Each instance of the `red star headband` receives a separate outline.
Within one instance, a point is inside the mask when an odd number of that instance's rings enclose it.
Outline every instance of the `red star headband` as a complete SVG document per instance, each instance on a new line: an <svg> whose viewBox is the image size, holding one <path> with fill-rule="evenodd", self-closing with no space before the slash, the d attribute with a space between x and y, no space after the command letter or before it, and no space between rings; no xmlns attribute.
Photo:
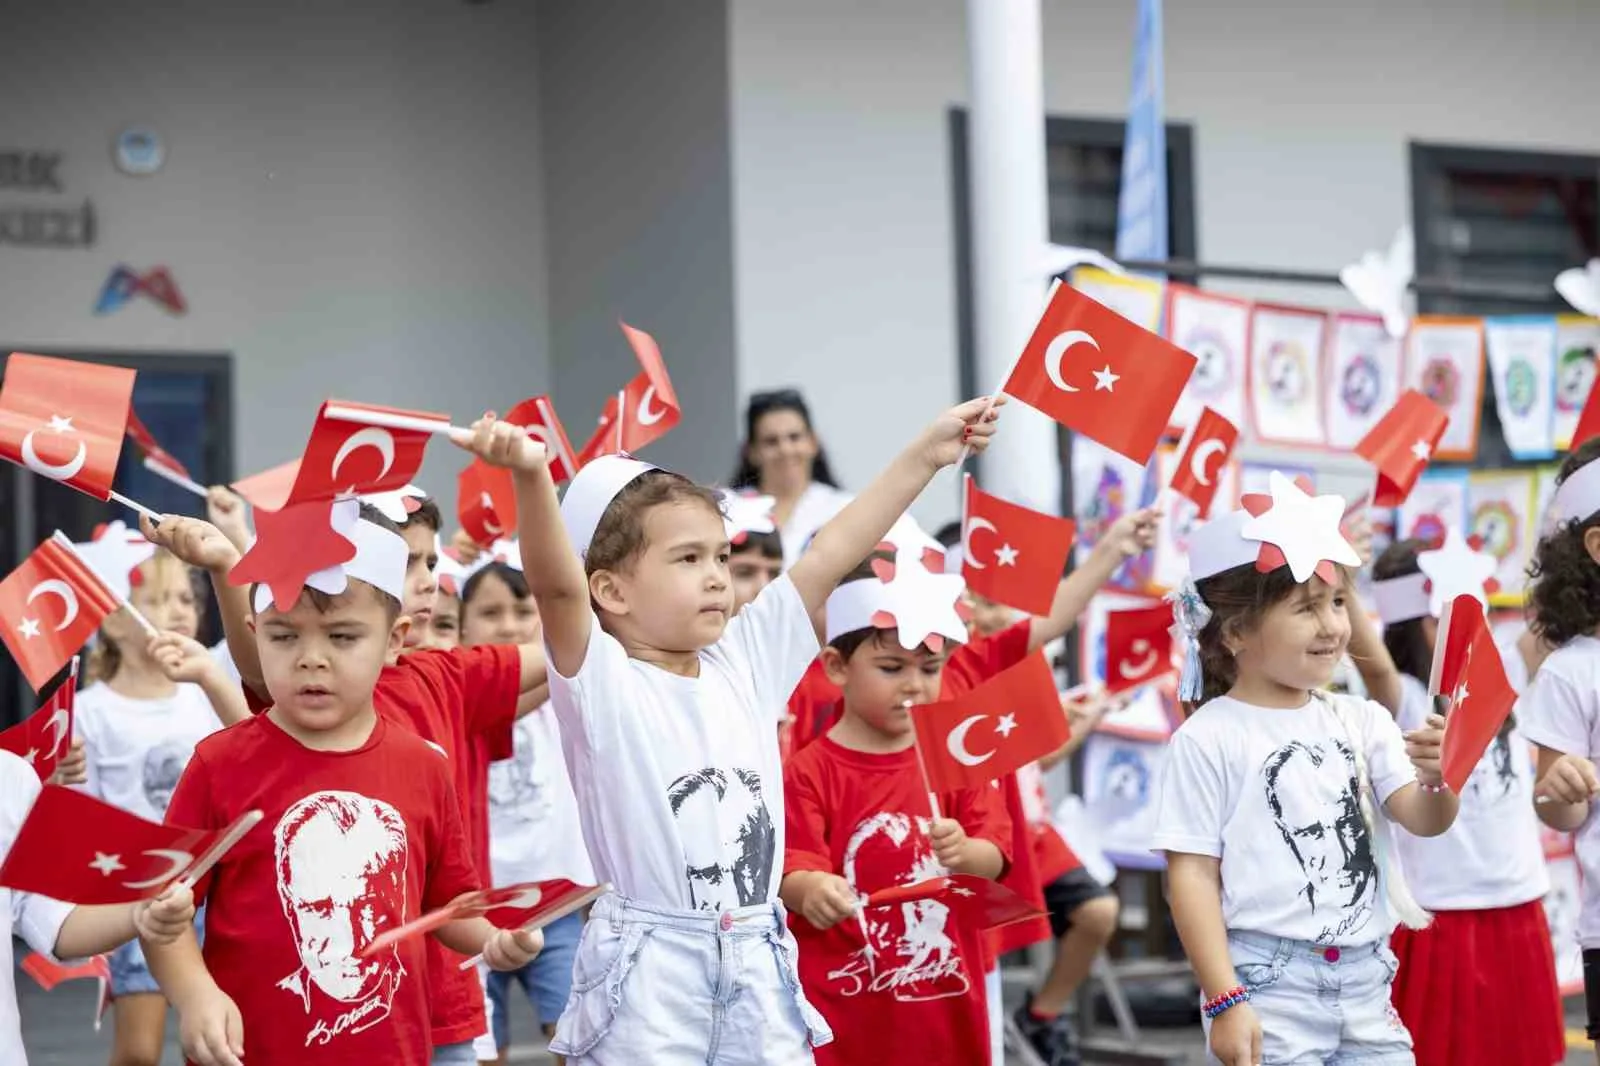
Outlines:
<svg viewBox="0 0 1600 1066"><path fill-rule="evenodd" d="M339 595L346 590L350 579L360 580L403 602L409 549L403 537L391 531L359 517L359 502L354 497L335 501L331 515L333 530L356 546L356 555L347 562L316 571L306 577L303 585L329 595ZM270 582L262 581L256 588L254 606L257 614L276 604ZM285 611L293 607L292 603L279 608Z"/></svg>

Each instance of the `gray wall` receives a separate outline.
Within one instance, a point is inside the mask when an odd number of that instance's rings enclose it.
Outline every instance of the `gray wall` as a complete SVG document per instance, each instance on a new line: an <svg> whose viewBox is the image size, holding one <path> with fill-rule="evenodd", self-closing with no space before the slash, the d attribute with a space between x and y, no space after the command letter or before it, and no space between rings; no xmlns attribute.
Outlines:
<svg viewBox="0 0 1600 1066"><path fill-rule="evenodd" d="M89 251L0 248L0 334L17 345L160 350L229 350L236 354L238 473L250 473L298 454L319 401L329 396L446 410L462 419L550 387L533 4L472 6L447 0L292 0L269 4L74 0L62 4L8 4L0 48L0 146L64 150L68 204L92 197L100 217L100 244ZM119 260L141 270L161 263L171 267L191 309L176 319L142 299L105 318L91 314L101 284ZM152 177L125 177L111 165L114 133L134 122L155 126L168 142L168 165ZM453 500L458 454L436 441L423 484ZM51 199L0 190L0 206Z"/></svg>
<svg viewBox="0 0 1600 1066"><path fill-rule="evenodd" d="M682 0L668 5L620 0L547 0L539 5L538 86L542 103L552 362L557 405L576 446L588 438L603 401L638 370L616 323L619 318L656 336L685 411L681 426L645 452L645 457L704 480L721 480L730 474L738 432L734 349L732 193L726 0Z"/></svg>

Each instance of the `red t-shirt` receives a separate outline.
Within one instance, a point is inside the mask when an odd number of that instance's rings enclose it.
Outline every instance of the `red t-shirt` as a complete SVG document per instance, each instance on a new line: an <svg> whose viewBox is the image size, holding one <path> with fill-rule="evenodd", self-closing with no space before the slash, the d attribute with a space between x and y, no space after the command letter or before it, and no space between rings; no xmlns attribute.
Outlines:
<svg viewBox="0 0 1600 1066"><path fill-rule="evenodd" d="M1032 619L1024 619L997 633L987 636L975 636L954 651L946 663L942 677L940 700L954 699L1023 660L1027 656L1031 635ZM1035 864L1033 842L1016 775L1012 773L996 782L1003 794L1005 807L1011 821L1013 862L1000 882L1042 910L1045 910L1041 879ZM991 932L987 939L994 958L1051 937L1048 919L1042 917L1032 921L1015 923Z"/></svg>
<svg viewBox="0 0 1600 1066"><path fill-rule="evenodd" d="M217 829L258 808L266 817L223 857L195 890L207 907L204 955L210 973L245 1018L245 1061L260 1064L293 1063L302 1066L355 1062L426 1066L432 1056L425 954L421 940L408 940L368 961L355 956L378 934L480 886L468 852L450 772L437 751L379 716L366 743L350 752L318 752L300 745L263 714L212 735L197 746L166 811L170 824Z"/></svg>
<svg viewBox="0 0 1600 1066"><path fill-rule="evenodd" d="M789 698L788 709L794 720L789 729L789 740L785 757L789 758L827 732L838 719L842 697L842 690L828 679L820 658L812 662Z"/></svg>
<svg viewBox="0 0 1600 1066"><path fill-rule="evenodd" d="M805 993L833 1027L835 1041L814 1051L819 1066L885 1061L966 1063L985 1061L989 1049L982 932L947 924L948 911L937 901L876 908L867 916L873 951L869 956L860 922L852 919L821 932L796 913L789 920L799 945L799 969ZM795 754L785 768L786 873L819 870L841 875L861 894L936 876L938 868L928 836L931 808L913 750L874 755L847 749L825 736ZM1012 835L1008 817L990 787L938 795L941 813L960 822L968 835L991 840L1009 860Z"/></svg>

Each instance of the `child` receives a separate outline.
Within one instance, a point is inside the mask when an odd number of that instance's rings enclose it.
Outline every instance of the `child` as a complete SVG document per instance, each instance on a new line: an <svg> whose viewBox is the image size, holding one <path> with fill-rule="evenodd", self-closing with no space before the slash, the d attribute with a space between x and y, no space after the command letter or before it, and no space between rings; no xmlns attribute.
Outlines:
<svg viewBox="0 0 1600 1066"><path fill-rule="evenodd" d="M730 492L723 495L723 506L728 518L725 524L731 545L729 567L734 593L734 612L741 610L782 573L784 558L783 542L773 517L773 498Z"/></svg>
<svg viewBox="0 0 1600 1066"><path fill-rule="evenodd" d="M547 701L541 700L534 712L517 719L510 757L489 764L490 852L494 884L505 885L561 878L583 885L594 884L594 873L584 848L575 798L562 755L560 729ZM516 972L488 974L487 990L493 1050L486 1056L480 1049L479 1061L502 1060L510 1041L508 1017L512 987L520 985L546 1035L550 1036L571 991L573 963L583 923L582 914L575 913L544 927L545 947L536 960ZM524 643L539 639L539 617L517 559L490 562L472 573L461 588L463 645Z"/></svg>
<svg viewBox="0 0 1600 1066"><path fill-rule="evenodd" d="M879 611L898 611L897 622L910 623L888 584L875 577L868 561L829 598L826 619L828 642L819 659L844 695L844 714L825 736L796 755L785 767L787 847L780 890L799 947L801 984L834 1029L835 1041L817 1050L818 1064L879 1062L892 1042L894 1060L915 1063L979 1063L990 1054L982 931L956 926L944 904L934 899L863 911L859 900L875 891L937 877L943 870L996 878L1006 867L1012 834L1002 798L989 786L930 797L918 765L908 707L937 701L947 648L904 647L898 627L880 627Z"/></svg>
<svg viewBox="0 0 1600 1066"><path fill-rule="evenodd" d="M728 539L717 495L686 479L619 455L596 459L578 472L559 507L541 446L515 427L480 420L471 447L483 460L514 470L525 573L539 609L550 659L552 696L590 858L614 892L598 899L580 941L573 990L550 1049L580 1064L810 1063L810 1047L830 1040L829 1029L798 988L792 936L786 930L773 864L784 851L776 720L785 699L819 649L811 618L840 579L869 553L940 468L957 460L965 441L977 452L987 446L998 411L976 399L943 414L858 498L820 530L801 559L735 617L728 567Z"/></svg>
<svg viewBox="0 0 1600 1066"><path fill-rule="evenodd" d="M1427 837L1445 832L1456 814L1457 798L1442 786L1439 768L1442 719L1403 737L1388 713L1375 703L1323 692L1350 639L1345 571L1360 560L1337 528L1343 501L1326 496L1310 500L1295 484L1273 471L1269 506L1258 518L1240 510L1216 517L1190 534L1190 581L1175 595L1175 615L1190 644L1179 695L1200 705L1172 737L1156 807L1155 849L1167 852L1170 904L1179 935L1202 990L1211 1054L1225 1066L1330 1061L1393 1064L1412 1063L1411 1040L1389 1000L1396 963L1386 943L1394 916L1419 925L1425 922L1389 855L1387 820Z"/></svg>
<svg viewBox="0 0 1600 1066"><path fill-rule="evenodd" d="M1549 827L1574 834L1584 887L1579 937L1582 948L1590 1040L1600 1041L1600 871L1600 819L1593 818L1593 799L1600 791L1593 760L1600 751L1600 581L1600 461L1600 438L1588 440L1567 457L1561 468L1552 508L1555 523L1537 543L1531 568L1531 628L1554 649L1539 666L1517 710L1523 733L1537 748L1536 814Z"/></svg>
<svg viewBox="0 0 1600 1066"><path fill-rule="evenodd" d="M106 617L84 673L87 684L76 696L74 721L85 746L85 792L147 820L159 822L196 743L222 727L219 712L233 722L247 716L242 695L210 653L194 640L199 618L190 569L169 553L130 542L118 526L80 549L115 594L124 598L163 635L153 639L127 609ZM112 952L110 988L114 1003L113 1066L155 1065L160 1060L166 1021L166 1003L147 968L137 939ZM120 536L122 544L105 543Z"/></svg>
<svg viewBox="0 0 1600 1066"><path fill-rule="evenodd" d="M1458 819L1445 834L1422 838L1400 830L1396 840L1402 865L1419 904L1435 915L1426 930L1396 929L1391 945L1400 964L1392 999L1413 1038L1418 1066L1549 1066L1565 1055L1564 1025L1550 933L1541 899L1550 889L1532 797L1533 771L1530 749L1510 717L1476 767L1461 798ZM1383 644L1398 672L1401 697L1395 717L1402 730L1422 728L1434 705L1426 689L1438 630L1432 604L1447 602L1460 593L1483 592L1459 586L1469 570L1451 562L1444 552L1428 554L1423 540L1406 540L1391 545L1373 566L1373 594L1384 623ZM1430 565L1426 575L1419 564L1419 551Z"/></svg>
<svg viewBox="0 0 1600 1066"><path fill-rule="evenodd" d="M425 646L433 650L448 651L460 646L461 587L471 571L448 551L440 552L437 573L437 590Z"/></svg>
<svg viewBox="0 0 1600 1066"><path fill-rule="evenodd" d="M375 936L480 886L467 846L448 768L436 749L377 714L373 692L390 656L403 646L407 624L401 613L409 548L393 525L369 507L348 533L357 555L335 573L314 573L293 603L279 603L266 585L251 589L259 668L274 703L268 710L202 742L178 786L167 817L174 824L217 829L253 808L265 812L265 822L226 854L196 891L209 905L204 953L190 934L149 953L151 970L179 1012L185 1053L200 1066L291 1063L379 1062L421 1065L429 1061L431 1041L422 944L410 939L367 956ZM538 952L538 934L495 930L482 918L453 921L434 935L457 953L483 953L491 968L514 969Z"/></svg>
<svg viewBox="0 0 1600 1066"><path fill-rule="evenodd" d="M74 906L45 897L0 887L0 913L6 920L0 942L0 1061L10 1066L27 1066L14 983L13 936L21 936L33 950L58 961L110 952L137 936L152 944L172 941L191 930L195 912L193 893L180 885L167 890L159 899L130 905ZM0 750L0 862L4 861L42 787L33 766L10 752Z"/></svg>

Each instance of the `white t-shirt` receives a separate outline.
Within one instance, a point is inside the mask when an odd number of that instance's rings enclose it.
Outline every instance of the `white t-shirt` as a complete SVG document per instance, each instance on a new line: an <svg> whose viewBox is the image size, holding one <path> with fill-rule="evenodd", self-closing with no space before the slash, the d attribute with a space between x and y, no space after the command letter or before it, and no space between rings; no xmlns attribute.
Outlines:
<svg viewBox="0 0 1600 1066"><path fill-rule="evenodd" d="M155 699L134 699L117 694L106 683L95 683L77 692L74 711L77 731L85 744L87 779L83 789L101 800L151 821L163 821L171 795L198 742L222 727L208 699L198 684L179 683L173 696Z"/></svg>
<svg viewBox="0 0 1600 1066"><path fill-rule="evenodd" d="M1593 759L1600 754L1600 641L1590 636L1578 636L1551 653L1542 663L1518 705L1519 727L1528 741L1564 754L1573 754ZM1575 834L1576 851L1585 886L1578 930L1583 949L1600 948L1600 858L1600 820L1595 817L1595 806L1591 804L1589 817Z"/></svg>
<svg viewBox="0 0 1600 1066"><path fill-rule="evenodd" d="M1266 709L1223 696L1206 703L1173 734L1158 794L1153 849L1220 857L1224 921L1229 930L1244 930L1326 945L1358 945L1387 936L1393 926L1379 880L1374 841L1360 813L1354 739L1347 736L1332 703L1341 700L1366 738L1365 761L1379 804L1416 777L1398 727L1381 705L1345 696L1316 694L1300 709Z"/></svg>
<svg viewBox="0 0 1600 1066"><path fill-rule="evenodd" d="M782 567L786 570L800 558L813 535L853 500L854 496L839 489L817 482L812 482L799 497L789 517L780 530L784 558Z"/></svg>
<svg viewBox="0 0 1600 1066"><path fill-rule="evenodd" d="M552 697L589 856L598 877L632 900L669 908L723 911L774 900L783 862L783 785L773 708L782 706L819 650L803 601L787 576L769 585L729 623L720 641L700 652L700 676L688 679L627 656L621 644L594 622L584 663L573 679L549 670Z"/></svg>
<svg viewBox="0 0 1600 1066"><path fill-rule="evenodd" d="M1532 797L1533 769L1529 745L1515 728L1493 740L1474 770L1460 798L1459 814L1450 829L1436 837L1418 837L1396 826L1396 845L1407 880L1417 903L1428 910L1472 910L1513 906L1543 897L1550 889ZM1410 675L1401 675L1402 705L1397 721L1402 732L1421 728L1433 705L1425 686Z"/></svg>
<svg viewBox="0 0 1600 1066"><path fill-rule="evenodd" d="M491 868L495 886L562 878L585 885L594 883L594 873L582 839L576 802L562 753L560 726L548 702L518 720L513 731L513 757L490 764L488 786Z"/></svg>
<svg viewBox="0 0 1600 1066"><path fill-rule="evenodd" d="M26 1054L23 1042L14 979L13 934L21 936L33 951L52 958L59 931L73 909L72 905L36 895L0 887L0 904L10 924L0 938L0 1062L13 1066L26 1066ZM31 766L10 752L0 751L0 862L6 857L41 788L37 775Z"/></svg>

